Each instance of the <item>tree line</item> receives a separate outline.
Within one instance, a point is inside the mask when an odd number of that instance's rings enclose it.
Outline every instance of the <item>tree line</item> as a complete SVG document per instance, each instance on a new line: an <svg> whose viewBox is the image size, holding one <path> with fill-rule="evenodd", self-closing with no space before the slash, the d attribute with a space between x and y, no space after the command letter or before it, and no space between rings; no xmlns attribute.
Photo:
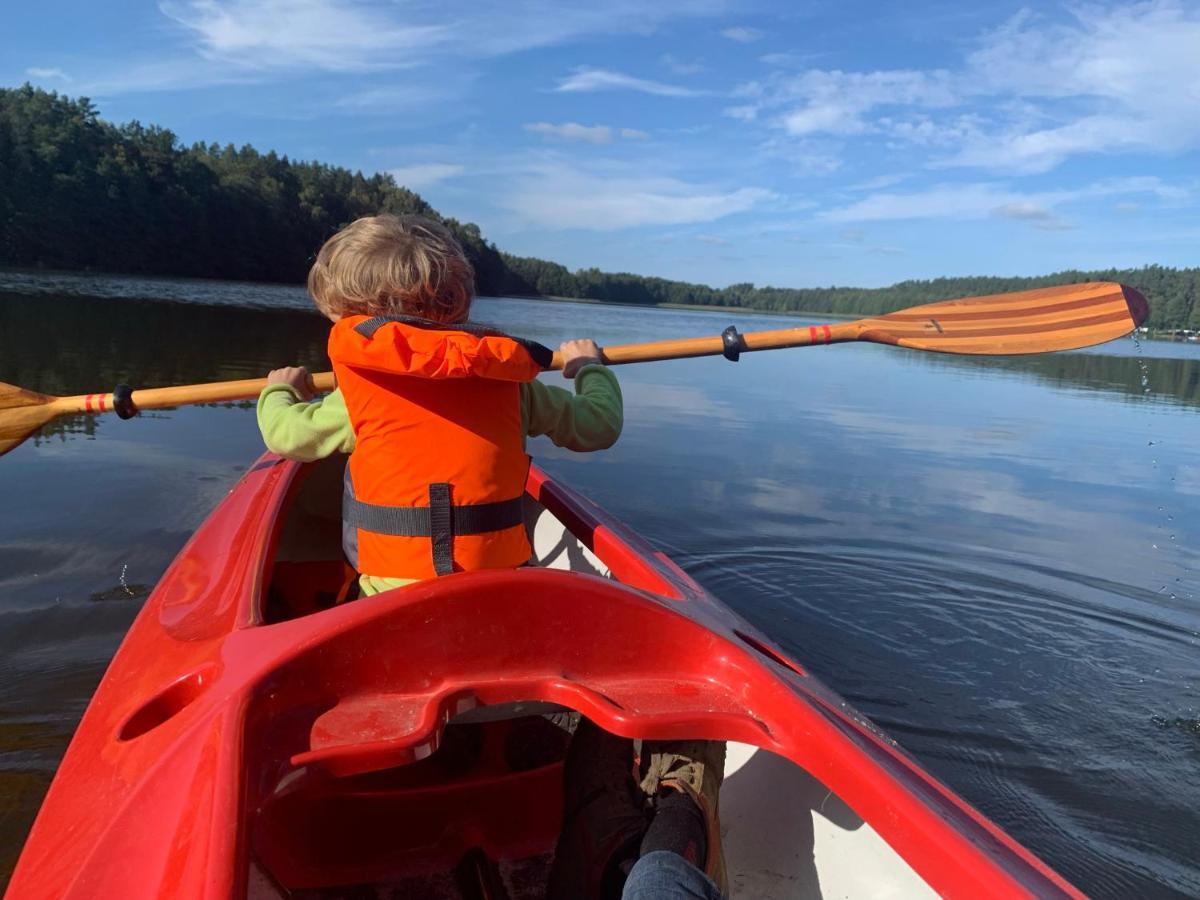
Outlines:
<svg viewBox="0 0 1200 900"><path fill-rule="evenodd" d="M382 172L371 175L246 147L199 142L185 147L170 130L134 121L120 126L103 121L88 98L73 99L27 85L0 91L0 265L283 282L302 282L318 247L340 227L358 217L382 212L423 214L443 221L453 231L476 268L477 288L481 294L572 297L635 304L683 304L867 315L936 300L1093 280L1117 280L1137 287L1150 299L1152 328L1200 328L1200 268L1177 269L1155 266L1137 269L1063 272L1032 278L974 277L908 281L878 290L841 287L795 289L736 284L723 288L591 268L572 271L554 262L502 253L473 225L442 216L421 197Z"/></svg>
<svg viewBox="0 0 1200 900"><path fill-rule="evenodd" d="M1071 270L1037 277L948 277L926 280L909 280L884 288L871 289L846 287L808 288L757 287L746 282L719 289L704 285L622 273L605 273L593 268L572 272L557 263L502 254L507 265L540 294L636 304L668 304L736 307L777 312L817 312L856 317L880 314L919 304L962 297L977 296L1092 281L1117 281L1137 288L1148 298L1151 312L1147 325L1156 329L1200 329L1200 267L1179 269L1155 265L1138 268L1083 271Z"/></svg>

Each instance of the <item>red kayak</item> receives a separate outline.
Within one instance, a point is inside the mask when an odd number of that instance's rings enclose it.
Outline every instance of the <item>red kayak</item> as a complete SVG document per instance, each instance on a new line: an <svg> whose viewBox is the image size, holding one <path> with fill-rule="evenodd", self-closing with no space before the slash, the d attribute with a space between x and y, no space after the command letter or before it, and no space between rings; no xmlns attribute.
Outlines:
<svg viewBox="0 0 1200 900"><path fill-rule="evenodd" d="M394 896L520 898L541 896L561 821L565 711L578 711L612 733L646 739L707 738L731 742L720 810L733 897L1082 896L1076 889L926 772L879 729L704 590L664 556L599 508L535 468L529 475L526 506L536 565L520 569L457 574L342 603L352 577L340 553L341 459L305 466L267 454L251 468L180 553L144 607L111 664L59 768L10 883L9 898L192 898Z"/></svg>

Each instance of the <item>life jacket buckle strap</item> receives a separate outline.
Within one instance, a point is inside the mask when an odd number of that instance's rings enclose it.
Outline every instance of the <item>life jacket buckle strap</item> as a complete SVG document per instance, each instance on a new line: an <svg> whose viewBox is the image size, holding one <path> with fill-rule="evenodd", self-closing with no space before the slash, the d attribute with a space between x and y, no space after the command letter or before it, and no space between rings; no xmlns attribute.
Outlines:
<svg viewBox="0 0 1200 900"><path fill-rule="evenodd" d="M505 530L524 523L524 497L481 504L452 505L451 500L451 486L446 483L429 484L430 505L426 507L404 507L373 504L357 500L349 490L343 496L343 520L348 527L374 533L394 536L430 538L435 569L439 575L453 572L452 548L454 536L474 535Z"/></svg>
<svg viewBox="0 0 1200 900"><path fill-rule="evenodd" d="M429 515L433 565L437 575L441 576L453 573L453 547L454 525L452 513L450 483L434 483L429 485Z"/></svg>

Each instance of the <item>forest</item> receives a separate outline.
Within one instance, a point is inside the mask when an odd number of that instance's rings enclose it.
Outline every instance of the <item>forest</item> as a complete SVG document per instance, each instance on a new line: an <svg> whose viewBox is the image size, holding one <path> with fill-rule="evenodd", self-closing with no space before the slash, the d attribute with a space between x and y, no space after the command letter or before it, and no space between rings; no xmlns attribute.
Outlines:
<svg viewBox="0 0 1200 900"><path fill-rule="evenodd" d="M966 277L905 281L886 288L782 288L741 283L722 288L591 268L572 271L554 262L502 253L472 224L441 216L425 200L384 173L370 174L244 147L200 142L185 147L169 129L134 121L119 126L106 122L88 98L73 99L27 85L0 91L0 266L299 283L323 241L352 219L380 212L415 213L437 218L450 226L474 265L480 294L580 298L632 304L687 304L856 315L875 314L925 302L1092 280L1120 281L1140 289L1151 302L1150 326L1157 329L1200 329L1200 267L1178 269L1158 266L1094 271L1067 271L1035 277Z"/></svg>

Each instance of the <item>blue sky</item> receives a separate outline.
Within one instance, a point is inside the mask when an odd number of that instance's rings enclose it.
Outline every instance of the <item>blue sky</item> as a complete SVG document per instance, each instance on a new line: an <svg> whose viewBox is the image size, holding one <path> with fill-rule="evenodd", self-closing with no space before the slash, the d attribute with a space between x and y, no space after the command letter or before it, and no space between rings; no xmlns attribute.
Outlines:
<svg viewBox="0 0 1200 900"><path fill-rule="evenodd" d="M887 284L907 278L975 274L1037 274L1069 268L1200 264L1200 1L1088 4L795 2L782 4L687 0L409 2L405 0L46 0L7 8L0 38L0 85L25 82L95 99L105 119L163 124L183 139L241 143L370 171L390 171L443 212L476 223L504 250L563 262L723 285L738 281L790 286Z"/></svg>

